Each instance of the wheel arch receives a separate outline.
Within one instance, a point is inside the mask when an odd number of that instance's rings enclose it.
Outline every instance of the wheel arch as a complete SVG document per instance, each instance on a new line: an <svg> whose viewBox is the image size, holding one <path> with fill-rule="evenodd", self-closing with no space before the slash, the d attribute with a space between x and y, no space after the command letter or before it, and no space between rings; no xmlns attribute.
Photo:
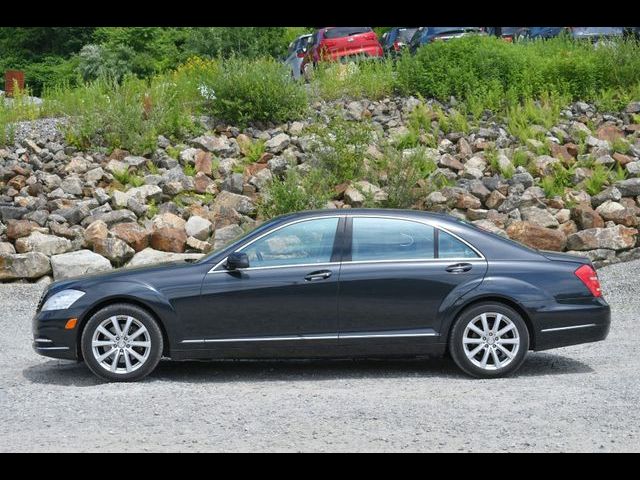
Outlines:
<svg viewBox="0 0 640 480"><path fill-rule="evenodd" d="M170 352L170 343L166 328L159 315L148 305L138 299L124 296L110 298L102 301L91 307L81 318L76 340L76 347L78 354L78 359L83 360L82 355L81 340L84 329L89 319L99 311L111 305L118 304L128 304L142 309L154 319L158 325L162 334L163 340L163 355L168 355Z"/></svg>
<svg viewBox="0 0 640 480"><path fill-rule="evenodd" d="M536 343L536 336L534 327L530 317L526 310L516 301L506 296L498 295L494 294L471 299L460 306L451 317L451 319L448 323L447 328L446 339L447 351L448 349L449 341L453 330L453 326L460 316L467 310L479 304L492 302L503 304L513 309L521 316L527 327L530 341L529 344L529 349L534 351Z"/></svg>

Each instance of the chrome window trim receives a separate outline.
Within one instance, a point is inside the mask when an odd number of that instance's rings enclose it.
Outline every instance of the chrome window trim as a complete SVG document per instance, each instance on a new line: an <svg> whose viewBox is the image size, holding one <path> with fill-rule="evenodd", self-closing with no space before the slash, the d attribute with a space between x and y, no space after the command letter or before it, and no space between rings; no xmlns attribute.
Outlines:
<svg viewBox="0 0 640 480"><path fill-rule="evenodd" d="M585 328L598 326L597 325L592 323L593 324L587 324L572 326L554 328L544 329L540 331L544 333L549 332L563 331L568 330Z"/></svg>
<svg viewBox="0 0 640 480"><path fill-rule="evenodd" d="M329 218L365 218L390 219L408 221L429 226L447 233L467 246L479 256L477 257L439 258L417 259L381 260L369 260L355 261L331 262L320 264L298 264L264 267L250 267L247 269L239 269L238 271L262 270L266 269L287 268L314 266L320 266L348 264L402 263L413 262L420 263L424 262L479 261L486 261L486 257L476 248L468 242L449 230L428 220L409 218L400 216L368 214L357 214L353 215L345 214L339 214L335 215L324 215L294 220L262 234L236 250L238 253L255 242L268 235L288 226L307 221ZM228 257L225 257L207 272L208 274L215 273L228 273L228 270L215 270L225 263Z"/></svg>
<svg viewBox="0 0 640 480"><path fill-rule="evenodd" d="M441 335L436 332L424 332L420 333L400 333L392 334L379 333L365 334L353 333L339 334L317 335L311 335L260 337L248 337L230 338L185 340L181 341L182 344L196 344L219 343L254 342L287 341L322 340L359 339L390 338L427 337L436 337Z"/></svg>

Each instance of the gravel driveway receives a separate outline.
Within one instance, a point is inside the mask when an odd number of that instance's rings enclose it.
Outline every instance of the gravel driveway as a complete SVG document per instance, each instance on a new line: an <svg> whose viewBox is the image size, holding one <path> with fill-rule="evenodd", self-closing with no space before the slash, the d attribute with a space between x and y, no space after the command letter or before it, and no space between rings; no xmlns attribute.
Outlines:
<svg viewBox="0 0 640 480"><path fill-rule="evenodd" d="M32 352L30 322L41 288L33 285L0 285L0 451L351 451L636 451L640 451L640 368L638 316L640 309L640 261L604 267L600 272L606 297L614 308L610 337L604 342L530 354L520 371L513 378L494 380L472 380L461 374L450 360L414 361L268 362L162 363L151 377L139 384L100 384L83 364L45 359Z"/></svg>

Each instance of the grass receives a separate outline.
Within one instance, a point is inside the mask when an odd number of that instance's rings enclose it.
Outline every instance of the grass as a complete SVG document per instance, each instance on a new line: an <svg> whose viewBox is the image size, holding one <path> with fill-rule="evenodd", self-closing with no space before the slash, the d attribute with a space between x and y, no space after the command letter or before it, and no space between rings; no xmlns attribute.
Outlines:
<svg viewBox="0 0 640 480"><path fill-rule="evenodd" d="M326 100L334 100L339 98L358 99L364 98L375 100L387 97L395 92L395 77L393 61L388 59L382 60L363 60L346 64L340 63L321 63L313 73L312 90L316 96Z"/></svg>
<svg viewBox="0 0 640 480"><path fill-rule="evenodd" d="M307 210L324 208L326 204L332 197L333 193L332 186L328 180L325 172L319 169L314 169L303 176L296 169L289 169L283 178L274 178L266 190L266 194L259 206L259 217L264 218L271 218L283 214Z"/></svg>
<svg viewBox="0 0 640 480"><path fill-rule="evenodd" d="M250 164L258 161L262 156L265 152L265 141L259 139L254 141L249 142L242 147L242 152Z"/></svg>
<svg viewBox="0 0 640 480"><path fill-rule="evenodd" d="M128 169L124 169L122 170L113 172L113 176L120 185L125 186L129 186L135 188L139 187L145 184L144 178L132 172Z"/></svg>
<svg viewBox="0 0 640 480"><path fill-rule="evenodd" d="M575 166L566 167L560 162L553 164L553 173L542 178L539 183L540 186L543 190L548 198L551 198L559 196L563 196L567 188L573 185L572 180Z"/></svg>
<svg viewBox="0 0 640 480"><path fill-rule="evenodd" d="M588 178L583 181L583 186L586 192L590 195L596 195L602 191L604 186L608 183L610 176L610 171L602 164L595 164L591 170L591 174Z"/></svg>
<svg viewBox="0 0 640 480"><path fill-rule="evenodd" d="M195 165L188 163L186 163L183 168L183 172L184 172L186 176L193 177L195 176L197 172L196 169Z"/></svg>

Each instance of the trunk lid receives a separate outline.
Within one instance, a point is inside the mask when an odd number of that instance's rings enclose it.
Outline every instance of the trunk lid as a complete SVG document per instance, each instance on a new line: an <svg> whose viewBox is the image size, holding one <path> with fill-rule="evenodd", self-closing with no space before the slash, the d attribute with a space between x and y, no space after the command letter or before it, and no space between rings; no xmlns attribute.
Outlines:
<svg viewBox="0 0 640 480"><path fill-rule="evenodd" d="M589 258L576 255L569 254L549 251L539 251L539 253L549 260L553 261L568 262L581 264L586 265L591 265L591 262Z"/></svg>

